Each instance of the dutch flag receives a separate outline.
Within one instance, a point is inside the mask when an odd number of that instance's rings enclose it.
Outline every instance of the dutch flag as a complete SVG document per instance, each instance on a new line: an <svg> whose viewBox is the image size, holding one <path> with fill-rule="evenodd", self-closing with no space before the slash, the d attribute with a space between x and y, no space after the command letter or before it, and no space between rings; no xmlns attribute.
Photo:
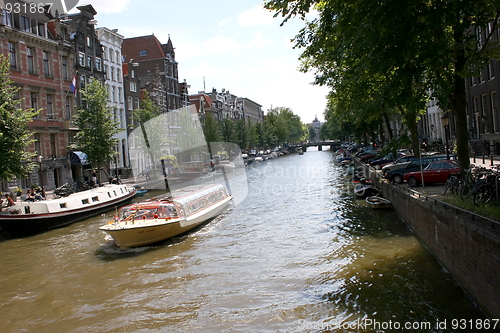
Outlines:
<svg viewBox="0 0 500 333"><path fill-rule="evenodd" d="M71 91L74 95L76 98L77 90L77 78L76 73L72 80L70 87Z"/></svg>

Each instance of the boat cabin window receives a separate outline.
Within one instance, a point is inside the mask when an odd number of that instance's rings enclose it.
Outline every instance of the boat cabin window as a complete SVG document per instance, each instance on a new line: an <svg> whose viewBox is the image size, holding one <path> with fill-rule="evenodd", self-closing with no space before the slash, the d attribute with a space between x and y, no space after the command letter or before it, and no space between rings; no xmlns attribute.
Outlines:
<svg viewBox="0 0 500 333"><path fill-rule="evenodd" d="M60 208L67 208L67 207L66 203L60 203Z"/></svg>
<svg viewBox="0 0 500 333"><path fill-rule="evenodd" d="M94 202L99 201L99 199L96 195L95 197L92 197L92 201Z"/></svg>
<svg viewBox="0 0 500 333"><path fill-rule="evenodd" d="M172 204L160 204L158 208L157 214L159 218L176 217L177 217L177 211L174 205Z"/></svg>
<svg viewBox="0 0 500 333"><path fill-rule="evenodd" d="M153 208L151 209L141 209L137 210L134 216L135 219L152 218L156 215L157 209L158 208Z"/></svg>
<svg viewBox="0 0 500 333"><path fill-rule="evenodd" d="M130 216L132 215L132 213L136 210L132 210L131 207L125 207L121 209L120 208L119 215L121 219L125 219Z"/></svg>
<svg viewBox="0 0 500 333"><path fill-rule="evenodd" d="M81 200L82 204L88 204L89 203L89 199L85 199Z"/></svg>

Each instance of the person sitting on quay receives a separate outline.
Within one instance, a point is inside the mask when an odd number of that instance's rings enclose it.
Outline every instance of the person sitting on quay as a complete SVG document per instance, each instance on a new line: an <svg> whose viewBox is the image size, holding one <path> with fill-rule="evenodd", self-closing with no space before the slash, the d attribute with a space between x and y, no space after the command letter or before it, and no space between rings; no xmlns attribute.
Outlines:
<svg viewBox="0 0 500 333"><path fill-rule="evenodd" d="M15 204L11 196L9 195L11 194L7 194L5 195L6 197L6 206L4 207L10 207L15 205Z"/></svg>
<svg viewBox="0 0 500 333"><path fill-rule="evenodd" d="M33 191L29 189L27 191L27 196L26 201L32 202L36 201L40 201L45 199L43 195L37 194L36 195L34 189ZM42 194L44 194L44 190L42 190Z"/></svg>
<svg viewBox="0 0 500 333"><path fill-rule="evenodd" d="M33 190L28 189L27 192L27 196L25 200L30 202L34 202L35 200L35 194L31 191Z"/></svg>

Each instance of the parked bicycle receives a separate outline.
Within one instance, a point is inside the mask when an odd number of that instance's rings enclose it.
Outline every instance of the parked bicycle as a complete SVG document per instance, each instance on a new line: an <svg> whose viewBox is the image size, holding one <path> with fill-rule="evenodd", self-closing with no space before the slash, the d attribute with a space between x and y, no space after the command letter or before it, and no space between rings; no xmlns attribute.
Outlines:
<svg viewBox="0 0 500 333"><path fill-rule="evenodd" d="M457 192L460 196L462 200L466 200L469 197L473 198L474 195L480 187L486 183L485 179L487 174L492 171L482 167L477 167L473 165L467 170L466 169L466 174L464 180L462 180L458 186Z"/></svg>
<svg viewBox="0 0 500 333"><path fill-rule="evenodd" d="M62 185L54 190L54 195L57 197L64 197L68 196L73 193L77 192L77 190L75 186L68 183L66 183Z"/></svg>
<svg viewBox="0 0 500 333"><path fill-rule="evenodd" d="M474 194L473 201L476 206L480 206L486 204L492 200L493 198L498 201L498 193L500 193L500 188L499 190L500 182L500 172L497 166L497 170L493 170L486 175L485 180L485 184L481 185Z"/></svg>

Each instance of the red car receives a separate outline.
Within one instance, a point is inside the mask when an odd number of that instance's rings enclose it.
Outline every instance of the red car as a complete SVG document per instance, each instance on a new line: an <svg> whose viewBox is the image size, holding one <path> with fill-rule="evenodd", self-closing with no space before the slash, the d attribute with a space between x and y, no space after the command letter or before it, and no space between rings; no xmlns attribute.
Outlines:
<svg viewBox="0 0 500 333"><path fill-rule="evenodd" d="M422 173L425 184L434 183L445 183L451 174L457 174L460 172L459 167L455 161L448 161L444 160L442 161L437 161L429 163L422 171L417 171L411 172L404 174L404 178L412 188L422 183Z"/></svg>

